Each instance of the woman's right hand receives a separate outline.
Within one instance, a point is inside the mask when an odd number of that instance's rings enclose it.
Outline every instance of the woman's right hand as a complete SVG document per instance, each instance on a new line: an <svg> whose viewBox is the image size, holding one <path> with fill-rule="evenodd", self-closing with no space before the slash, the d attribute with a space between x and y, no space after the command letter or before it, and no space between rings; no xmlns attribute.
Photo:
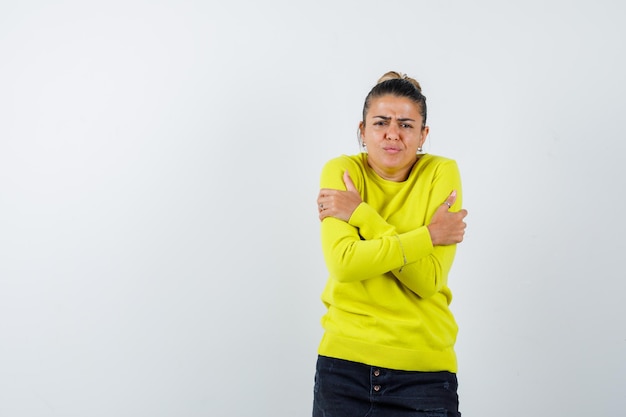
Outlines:
<svg viewBox="0 0 626 417"><path fill-rule="evenodd" d="M436 211L430 223L427 227L430 233L431 239L433 246L442 246L456 244L463 241L466 224L463 220L467 215L467 210L463 209L457 212L450 212L449 210L456 200L456 191L452 191L450 195L446 200Z"/></svg>

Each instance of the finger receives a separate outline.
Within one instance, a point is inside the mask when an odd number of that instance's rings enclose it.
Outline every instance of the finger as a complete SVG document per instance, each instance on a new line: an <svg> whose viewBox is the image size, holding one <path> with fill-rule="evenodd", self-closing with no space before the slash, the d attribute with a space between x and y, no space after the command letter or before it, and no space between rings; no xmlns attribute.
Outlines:
<svg viewBox="0 0 626 417"><path fill-rule="evenodd" d="M337 189L325 188L321 188L318 194L318 198L320 197L333 195L334 194L338 191Z"/></svg>
<svg viewBox="0 0 626 417"><path fill-rule="evenodd" d="M350 176L348 171L346 170L343 175L343 180L347 191L358 192Z"/></svg>
<svg viewBox="0 0 626 417"><path fill-rule="evenodd" d="M327 211L323 210L319 212L319 220L321 221L328 217L332 217L331 216Z"/></svg>
<svg viewBox="0 0 626 417"><path fill-rule="evenodd" d="M449 208L453 205L456 200L457 196L457 194L456 190L453 190L446 200L443 204L447 206Z"/></svg>
<svg viewBox="0 0 626 417"><path fill-rule="evenodd" d="M326 216L325 209L324 211L323 204L318 204L318 211L319 219L320 221L324 219Z"/></svg>

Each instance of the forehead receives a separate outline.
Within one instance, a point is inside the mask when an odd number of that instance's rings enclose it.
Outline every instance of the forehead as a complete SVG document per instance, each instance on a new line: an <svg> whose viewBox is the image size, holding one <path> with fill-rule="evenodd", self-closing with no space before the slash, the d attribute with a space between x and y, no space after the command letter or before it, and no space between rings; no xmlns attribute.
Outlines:
<svg viewBox="0 0 626 417"><path fill-rule="evenodd" d="M409 98L391 95L385 95L371 100L367 115L367 117L385 116L386 117L409 118L416 120L421 120L420 106Z"/></svg>

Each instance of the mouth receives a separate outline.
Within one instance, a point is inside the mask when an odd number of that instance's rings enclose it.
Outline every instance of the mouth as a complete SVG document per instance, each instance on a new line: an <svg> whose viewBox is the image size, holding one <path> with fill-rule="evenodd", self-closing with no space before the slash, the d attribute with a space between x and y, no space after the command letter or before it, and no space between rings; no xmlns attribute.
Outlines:
<svg viewBox="0 0 626 417"><path fill-rule="evenodd" d="M397 148L389 147L383 147L384 151L391 154L396 154L400 152L401 150Z"/></svg>

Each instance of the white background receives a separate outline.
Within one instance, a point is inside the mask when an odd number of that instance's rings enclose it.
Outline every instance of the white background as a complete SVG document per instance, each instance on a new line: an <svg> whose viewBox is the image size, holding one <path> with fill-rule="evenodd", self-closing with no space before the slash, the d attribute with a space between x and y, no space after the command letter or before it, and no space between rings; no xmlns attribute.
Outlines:
<svg viewBox="0 0 626 417"><path fill-rule="evenodd" d="M425 151L455 158L461 168L469 226L449 280L455 296L452 307L461 328L458 345L461 409L464 416L497 417L613 415L622 409L626 377L626 314L623 263L626 108L625 7L621 1L315 1L220 2L188 1L8 1L0 3L0 416L286 416L310 416L315 359L323 310L319 297L327 276L320 251L315 201L321 167L330 157L358 152L356 129L365 95L380 75L394 69L418 78L428 99L431 134Z"/></svg>

